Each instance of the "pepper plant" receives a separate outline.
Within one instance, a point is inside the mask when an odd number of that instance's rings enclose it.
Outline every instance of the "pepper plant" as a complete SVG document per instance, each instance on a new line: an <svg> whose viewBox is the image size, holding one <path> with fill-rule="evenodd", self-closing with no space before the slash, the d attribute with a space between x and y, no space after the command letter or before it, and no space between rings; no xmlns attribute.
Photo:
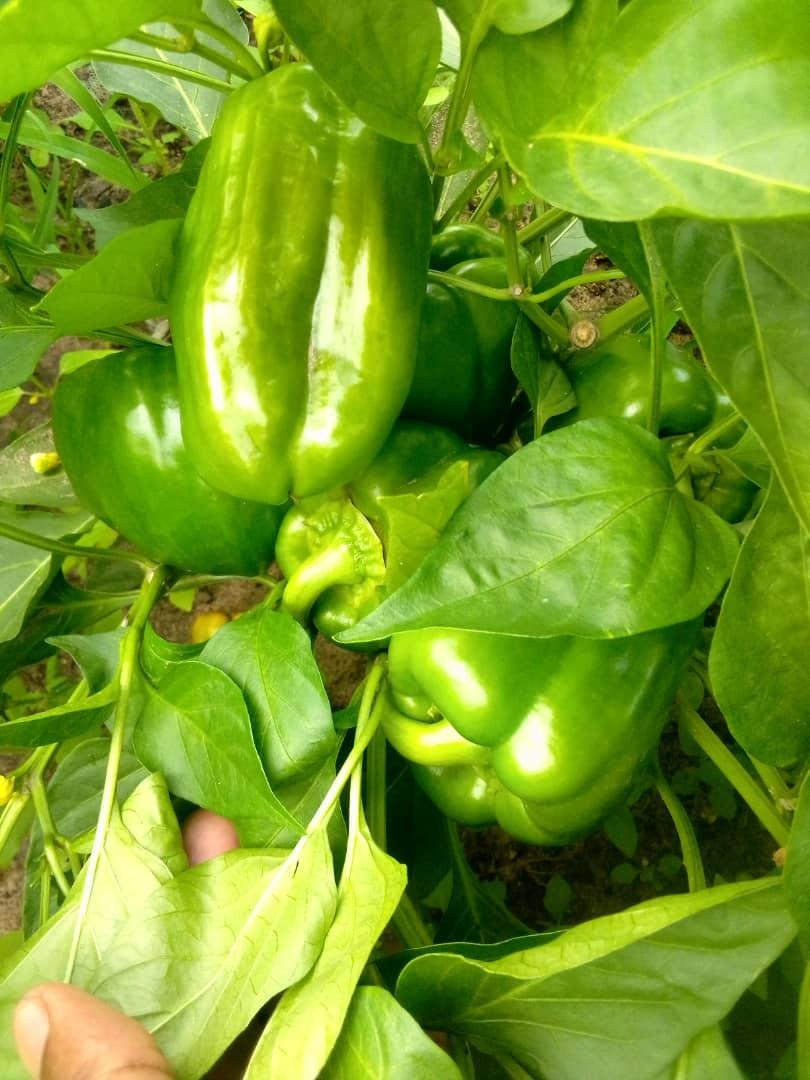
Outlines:
<svg viewBox="0 0 810 1080"><path fill-rule="evenodd" d="M810 21L804 1L716 0L401 0L396 4L139 0L79 9L65 0L17 0L0 5L0 401L12 428L28 402L50 398L49 415L0 450L0 671L5 685L0 747L18 756L0 781L1 865L26 850L20 930L0 939L0 1054L3 1078L24 1077L10 1034L15 1003L45 978L74 982L144 1023L183 1080L202 1077L251 1024L246 1080L381 1077L691 1078L810 1077L810 799L804 781L810 746ZM641 886L631 907L566 923L571 887L558 874L538 910L517 916L505 882L479 881L467 858L481 841L515 861L546 857L603 828L628 860L635 856L634 804L653 814L656 797L671 817L682 855L654 850L616 875ZM680 796L703 777L750 809L770 860L720 877ZM168 640L154 611L236 577L257 585L260 599L239 618L200 614L190 641ZM197 806L231 819L242 846L190 868L180 826ZM333 711L313 645L317 631L363 667L351 703ZM91 175L116 189L110 206L83 206L76 187ZM76 105L66 129L36 93L46 83ZM582 307L582 293L621 288L621 303ZM18 690L48 660L46 687L33 702ZM678 737L701 769L672 766ZM164 147L151 175L144 144ZM128 118L150 125L128 143ZM62 352L58 382L44 354Z"/></svg>

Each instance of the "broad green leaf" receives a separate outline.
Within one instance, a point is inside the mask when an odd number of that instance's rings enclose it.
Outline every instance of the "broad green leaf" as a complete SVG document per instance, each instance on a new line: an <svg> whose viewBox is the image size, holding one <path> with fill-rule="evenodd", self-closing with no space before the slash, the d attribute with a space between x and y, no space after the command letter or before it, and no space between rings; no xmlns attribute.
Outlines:
<svg viewBox="0 0 810 1080"><path fill-rule="evenodd" d="M796 514L810 531L810 342L810 221L764 225L666 221L650 225L661 260L709 367L765 447Z"/></svg>
<svg viewBox="0 0 810 1080"><path fill-rule="evenodd" d="M89 142L64 134L59 127L44 120L35 114L28 112L20 127L19 142L21 146L40 151L77 163L81 167L126 190L133 190L148 181L145 176L136 183L135 175L123 164L119 158ZM0 121L0 139L7 138L9 127L8 122ZM9 8L7 3L5 8L0 8L0 13Z"/></svg>
<svg viewBox="0 0 810 1080"><path fill-rule="evenodd" d="M126 94L154 105L169 122L183 131L194 144L208 136L226 96L223 92L161 73L151 72L131 66L98 60L94 66L100 81L110 92ZM182 69L205 74L227 82L229 75L222 67L193 53L176 52L129 40L115 42L115 50L160 60ZM204 0L202 7L204 14L215 24L226 30L237 40L247 43L247 27L230 5L222 0ZM167 39L175 39L178 33L170 24L156 22L147 28L149 32ZM208 48L222 53L223 46L201 30L196 36Z"/></svg>
<svg viewBox="0 0 810 1080"><path fill-rule="evenodd" d="M96 209L76 209L76 215L91 225L95 232L95 248L101 250L116 237L133 228L146 225L161 220L170 220L184 217L198 178L209 145L208 141L203 141L190 149L178 171L157 180L132 195L127 201Z"/></svg>
<svg viewBox="0 0 810 1080"><path fill-rule="evenodd" d="M761 0L681 0L646 0L627 4L612 27L609 5L579 3L568 18L536 34L513 39L492 33L479 54L474 96L481 116L498 137L512 164L538 196L581 215L615 221L637 220L668 211L706 217L753 219L798 216L810 212L810 185L804 164L810 150L810 103L805 92L810 76L810 25L804 0L788 0L779 7L779 20ZM561 64L570 68L561 88L554 85ZM537 93L537 71L542 71L543 93ZM581 78L582 63L587 64L587 78Z"/></svg>
<svg viewBox="0 0 810 1080"><path fill-rule="evenodd" d="M788 505L776 479L743 545L723 604L711 645L709 668L713 693L735 738L748 753L771 765L788 765L810 754L810 672L806 660L810 652L810 540Z"/></svg>
<svg viewBox="0 0 810 1080"><path fill-rule="evenodd" d="M175 822L173 833L169 823L174 817L165 786L159 777L149 777L134 791L125 804L126 824L119 809L114 809L85 920L72 982L87 988L102 955L106 954L121 924L142 910L150 894L168 881L179 866L180 835ZM63 977L75 930L85 876L82 872L62 908L17 951L0 962L0 1058L3 1062L3 1080L29 1080L29 1074L18 1060L11 1030L13 1009L25 993L42 982ZM156 815L165 822L159 843L155 844L154 822Z"/></svg>
<svg viewBox="0 0 810 1080"><path fill-rule="evenodd" d="M152 1032L182 1080L203 1075L268 1000L305 976L317 960L335 913L335 885L329 847L324 830L318 830L289 853L276 854L242 850L234 851L189 870L161 888L121 928L89 987L93 993L139 1020Z"/></svg>
<svg viewBox="0 0 810 1080"><path fill-rule="evenodd" d="M58 575L29 615L23 627L16 637L0 645L0 683L18 668L41 659L56 650L46 641L49 635L68 634L109 621L120 622L125 607L135 599L135 594L118 593L104 593L77 589L66 582L63 576Z"/></svg>
<svg viewBox="0 0 810 1080"><path fill-rule="evenodd" d="M68 634L50 638L50 643L69 654L79 667L91 693L98 691L114 680L119 665L121 646L124 634L122 627L111 631L93 634Z"/></svg>
<svg viewBox="0 0 810 1080"><path fill-rule="evenodd" d="M441 1027L469 1038L483 1051L512 1057L533 1076L552 1076L557 1080L580 1080L584 1076L599 1076L600 1080L653 1080L682 1053L696 1035L725 1016L744 991L786 947L796 933L778 880L767 879L654 900L625 912L584 923L552 942L487 963L449 954L420 957L406 966L397 983L397 997L424 1025Z"/></svg>
<svg viewBox="0 0 810 1080"><path fill-rule="evenodd" d="M363 1077L391 1080L461 1080L461 1074L452 1059L424 1032L410 1015L386 989L362 985L355 993L338 1042L320 1076L320 1080L358 1080Z"/></svg>
<svg viewBox="0 0 810 1080"><path fill-rule="evenodd" d="M723 456L730 460L741 473L760 487L766 490L769 486L771 477L771 470L770 461L760 439L750 428L746 428L743 434L737 443L723 451Z"/></svg>
<svg viewBox="0 0 810 1080"><path fill-rule="evenodd" d="M720 1028L714 1025L700 1033L692 1040L673 1065L662 1073L656 1080L746 1080L737 1064Z"/></svg>
<svg viewBox="0 0 810 1080"><path fill-rule="evenodd" d="M734 531L703 506L676 490L665 450L651 434L624 420L600 418L547 434L511 455L470 497L452 519L441 540L411 579L368 617L338 639L350 642L379 640L401 630L430 626L449 626L536 637L571 634L589 637L625 636L695 618L714 600L730 573L738 549Z"/></svg>
<svg viewBox="0 0 810 1080"><path fill-rule="evenodd" d="M242 691L250 716L254 740L269 781L274 785L302 776L333 755L336 744L330 706L307 632L289 615L261 606L222 627L204 647L201 657L203 661L225 672Z"/></svg>
<svg viewBox="0 0 810 1080"><path fill-rule="evenodd" d="M541 29L566 15L573 7L573 0L441 0L441 5L447 12L463 38L477 42L482 41L491 27L495 28L506 34L528 34Z"/></svg>
<svg viewBox="0 0 810 1080"><path fill-rule="evenodd" d="M441 29L435 5L431 0L400 0L395 4L381 4L375 0L355 0L351 3L319 4L311 0L274 0L273 7L285 30L324 80L341 100L366 123L383 134L405 142L417 142L420 137L420 127L417 115L434 78L441 51Z"/></svg>
<svg viewBox="0 0 810 1080"><path fill-rule="evenodd" d="M24 91L34 89L60 68L96 47L107 45L121 36L158 17L192 12L196 5L189 0L128 0L126 4L102 5L86 2L68 5L61 0L12 0L0 8L0 100L8 99Z"/></svg>
<svg viewBox="0 0 810 1080"><path fill-rule="evenodd" d="M528 928L507 909L498 891L505 891L504 883L479 881L470 869L454 823L446 820L444 828L448 831L453 880L450 899L436 934L436 943L461 942L487 943L498 942L528 934Z"/></svg>
<svg viewBox="0 0 810 1080"><path fill-rule="evenodd" d="M0 536L0 642L8 641L19 632L28 609L47 584L52 570L52 558L51 552ZM0 507L0 525L5 524L34 533L47 539L57 539L82 530L92 519L85 513L57 515L44 512L23 512Z"/></svg>
<svg viewBox="0 0 810 1080"><path fill-rule="evenodd" d="M76 745L58 765L47 787L48 801L57 831L63 837L73 840L92 829L98 817L110 745L108 737L87 738ZM39 824L35 822L27 855L23 915L25 933L28 938L40 926L40 904L41 872L43 856L42 834ZM123 803L148 774L134 755L125 750L122 756L117 782L117 802ZM51 890L51 914L59 907L58 890Z"/></svg>
<svg viewBox="0 0 810 1080"><path fill-rule="evenodd" d="M66 473L61 467L45 473L36 472L32 464L32 454L49 454L55 452L52 430L49 424L43 424L25 433L0 451L0 502L21 505L30 505L60 509L71 509L77 506L78 502Z"/></svg>
<svg viewBox="0 0 810 1080"><path fill-rule="evenodd" d="M552 417L566 413L575 407L576 399L569 379L557 358L544 349L530 321L521 314L517 320L511 346L511 368L526 393L533 411L535 436L541 434L545 425Z"/></svg>
<svg viewBox="0 0 810 1080"><path fill-rule="evenodd" d="M301 1080L316 1080L338 1038L355 989L371 952L397 907L406 884L406 868L388 855L374 843L363 818L350 832L348 849L338 890L336 916L326 936L320 957L304 979L286 992L277 1006L251 1057L244 1080L261 1080L269 1076L294 1076Z"/></svg>
<svg viewBox="0 0 810 1080"><path fill-rule="evenodd" d="M17 386L11 389L0 391L0 417L8 415L17 405L20 401L22 397L22 392Z"/></svg>
<svg viewBox="0 0 810 1080"><path fill-rule="evenodd" d="M38 305L46 309L60 332L76 334L88 333L104 327L136 322L164 315L168 312L168 296L175 254L174 249L181 225L180 220L160 221L133 229L112 240L102 252L84 266L59 281Z"/></svg>
<svg viewBox="0 0 810 1080"><path fill-rule="evenodd" d="M243 843L249 846L265 844L270 833L279 823L301 833L301 828L271 790L254 744L248 711L239 688L221 671L199 661L189 661L172 666L156 688L146 687L144 706L135 728L134 745L139 758L148 768L165 776L172 791L181 797L233 820L237 825Z"/></svg>
<svg viewBox="0 0 810 1080"><path fill-rule="evenodd" d="M793 915L799 927L803 940L810 940L810 780L805 778L790 832L785 869L785 886L788 902Z"/></svg>
<svg viewBox="0 0 810 1080"><path fill-rule="evenodd" d="M51 709L18 719L0 723L0 747L29 747L44 746L82 736L101 727L118 697L118 686L113 684L86 698L55 707Z"/></svg>
<svg viewBox="0 0 810 1080"><path fill-rule="evenodd" d="M0 391L14 388L25 382L32 374L42 355L57 337L56 331L32 314L29 308L6 288L0 286ZM4 257L0 252L0 267Z"/></svg>
<svg viewBox="0 0 810 1080"><path fill-rule="evenodd" d="M198 658L203 648L201 644L173 642L162 638L151 625L147 623L142 643L140 660L143 671L152 682L158 683L174 665Z"/></svg>

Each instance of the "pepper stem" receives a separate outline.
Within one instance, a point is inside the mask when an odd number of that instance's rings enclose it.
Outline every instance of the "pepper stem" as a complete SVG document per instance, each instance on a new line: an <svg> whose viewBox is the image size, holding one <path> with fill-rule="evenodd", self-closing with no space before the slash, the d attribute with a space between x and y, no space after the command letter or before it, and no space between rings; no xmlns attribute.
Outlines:
<svg viewBox="0 0 810 1080"><path fill-rule="evenodd" d="M389 742L406 759L417 764L438 767L484 763L489 757L490 749L466 740L447 720L428 723L411 719L397 710L388 698L382 713L381 726Z"/></svg>
<svg viewBox="0 0 810 1080"><path fill-rule="evenodd" d="M299 620L304 620L318 597L329 588L336 585L349 585L357 582L357 574L354 557L348 543L334 543L311 556L300 564L288 580L284 590L281 609Z"/></svg>

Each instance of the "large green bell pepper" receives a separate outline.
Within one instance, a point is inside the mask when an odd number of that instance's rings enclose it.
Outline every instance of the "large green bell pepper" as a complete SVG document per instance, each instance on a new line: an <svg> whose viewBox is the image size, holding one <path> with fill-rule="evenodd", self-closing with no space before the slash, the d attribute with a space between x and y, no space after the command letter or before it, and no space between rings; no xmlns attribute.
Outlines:
<svg viewBox="0 0 810 1080"><path fill-rule="evenodd" d="M444 282L431 282L428 286L421 325L413 379L403 411L404 416L450 427L470 441L491 445L495 442L506 418L517 384L511 365L511 343L519 308L512 302L495 300L451 287ZM469 260L452 268L452 275L501 290L508 286L507 268L503 258L488 257Z"/></svg>
<svg viewBox="0 0 810 1080"><path fill-rule="evenodd" d="M276 547L276 560L287 579L282 606L302 621L311 613L319 632L328 637L350 627L376 607L386 595L408 579L437 540L458 506L503 460L499 453L471 447L450 430L404 420L397 424L378 457L347 488L300 501L284 518Z"/></svg>
<svg viewBox="0 0 810 1080"><path fill-rule="evenodd" d="M171 307L185 438L194 464L211 484L234 495L272 503L323 492L351 480L379 451L405 400L411 380L429 256L432 203L427 171L416 147L379 136L346 110L308 66L292 63L237 89L223 106L181 236Z"/></svg>
<svg viewBox="0 0 810 1080"><path fill-rule="evenodd" d="M111 525L148 557L192 572L252 575L267 569L284 509L238 499L212 488L193 468L182 439L174 356L169 348L144 347L99 357L59 380L53 403L53 427L57 451L80 501L97 516Z"/></svg>
<svg viewBox="0 0 810 1080"><path fill-rule="evenodd" d="M382 722L387 738L401 755L413 762L418 782L446 815L466 825L499 824L517 838L531 843L561 844L589 832L634 791L647 766L699 632L699 623L691 622L625 638L598 640L568 637L529 639L452 629L417 630L394 635L389 648L389 702Z"/></svg>
<svg viewBox="0 0 810 1080"><path fill-rule="evenodd" d="M577 359L568 370L577 400L577 408L552 420L548 428L567 426L581 419L600 416L618 416L644 425L648 414L650 395L650 340L648 335L623 334ZM666 341L662 374L659 433L665 436L700 431L713 419L717 403L709 377L700 363L687 351Z"/></svg>

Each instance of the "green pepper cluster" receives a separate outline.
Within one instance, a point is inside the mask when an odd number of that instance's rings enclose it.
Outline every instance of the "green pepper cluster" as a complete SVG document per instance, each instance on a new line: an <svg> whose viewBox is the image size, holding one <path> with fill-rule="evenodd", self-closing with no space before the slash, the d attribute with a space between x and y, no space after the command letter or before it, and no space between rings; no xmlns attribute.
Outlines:
<svg viewBox="0 0 810 1080"><path fill-rule="evenodd" d="M413 574L463 502L504 460L496 446L517 430L522 402L510 355L520 308L515 303L465 289L470 283L501 290L509 285L504 240L474 224L451 225L431 239L432 203L427 173L417 147L381 137L352 115L305 64L291 64L243 86L224 105L183 227L171 300L173 348L145 347L97 358L61 381L53 404L57 451L82 502L150 557L185 570L219 574L262 574L274 557L286 579L282 606L329 638L360 621ZM561 844L594 828L642 782L700 627L686 623L616 640L524 639L458 629L431 628L398 634L391 640L383 726L390 743L412 764L418 782L448 817L468 825L499 824L515 837L532 843ZM658 434L668 439L684 484L723 517L738 522L748 513L759 488L722 453L743 434L732 407L691 352L665 344ZM601 415L645 424L650 410L650 336L625 334L563 362L576 404L549 424L556 428ZM722 426L709 455L690 454L693 437ZM538 276L532 259L521 249L520 275L530 288Z"/></svg>

